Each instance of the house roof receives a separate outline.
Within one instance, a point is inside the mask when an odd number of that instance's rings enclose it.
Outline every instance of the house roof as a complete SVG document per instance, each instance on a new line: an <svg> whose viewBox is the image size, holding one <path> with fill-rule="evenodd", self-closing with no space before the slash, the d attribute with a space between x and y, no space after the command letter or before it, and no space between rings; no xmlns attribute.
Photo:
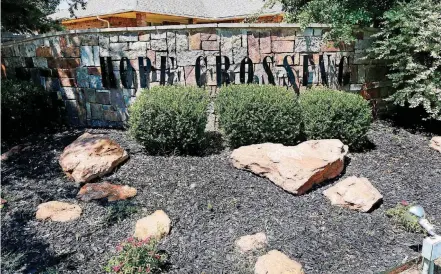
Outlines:
<svg viewBox="0 0 441 274"><path fill-rule="evenodd" d="M70 19L96 16L136 11L137 12L145 12L181 16L194 18L215 19L221 19L248 16L258 13L263 14L277 14L282 12L282 8L280 4L276 4L268 7L265 4L264 0L89 0L84 10L81 8L75 11L75 17L72 18L68 10L61 10L49 16L54 19Z"/></svg>

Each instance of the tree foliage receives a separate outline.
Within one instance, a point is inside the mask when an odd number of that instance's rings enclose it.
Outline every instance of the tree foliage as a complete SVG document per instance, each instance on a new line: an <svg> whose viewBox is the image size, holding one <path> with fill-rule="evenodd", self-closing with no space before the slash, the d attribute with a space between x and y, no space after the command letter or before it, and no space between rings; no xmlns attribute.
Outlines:
<svg viewBox="0 0 441 274"><path fill-rule="evenodd" d="M363 27L378 25L384 12L388 10L394 5L397 0L366 0L362 1L358 0L281 0L286 14L285 20L288 22L300 22L304 27L310 23L324 23L332 25L332 29L326 34L328 38L346 42L350 42L355 39L353 34L354 26Z"/></svg>
<svg viewBox="0 0 441 274"><path fill-rule="evenodd" d="M376 58L386 60L390 65L391 71L388 76L397 90L390 98L394 103L403 106L407 105L412 108L422 106L427 113L429 118L441 120L441 3L436 0L417 0L406 4L402 3L385 13L382 27L376 38L372 52Z"/></svg>
<svg viewBox="0 0 441 274"><path fill-rule="evenodd" d="M1 11L2 15L1 19L2 27L2 31L6 31L16 33L30 33L37 31L45 32L51 29L60 29L60 26L46 16L50 14L54 13L59 2L60 1L40 0L2 0Z"/></svg>
<svg viewBox="0 0 441 274"><path fill-rule="evenodd" d="M286 22L300 22L304 27L310 23L326 23L331 25L331 30L325 34L325 38L338 42L353 42L355 38L354 31L357 27L361 28L373 26L379 29L372 51L373 57L387 62L390 66L390 72L388 76L397 91L389 99L398 105L412 108L423 107L430 118L441 120L441 2L437 0L367 0L363 1L355 0L280 0L286 12Z"/></svg>
<svg viewBox="0 0 441 274"><path fill-rule="evenodd" d="M60 3L60 0L3 0L1 4L1 28L2 32L8 32L24 34L27 33L36 33L34 32L42 33L54 30L61 30L62 26L55 20L48 17L48 15L55 13L57 7ZM80 6L84 8L86 3L85 0L70 0L69 5L69 9L72 15L74 10L79 8Z"/></svg>

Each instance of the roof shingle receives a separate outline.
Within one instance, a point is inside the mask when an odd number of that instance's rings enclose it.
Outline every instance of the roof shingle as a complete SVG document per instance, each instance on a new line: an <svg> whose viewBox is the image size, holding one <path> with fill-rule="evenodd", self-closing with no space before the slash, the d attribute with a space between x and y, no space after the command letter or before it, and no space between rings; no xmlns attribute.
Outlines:
<svg viewBox="0 0 441 274"><path fill-rule="evenodd" d="M74 12L77 18L97 16L111 14L135 11L162 14L174 15L195 18L220 19L253 15L257 13L268 14L276 14L282 11L281 5L277 4L271 7L266 7L264 0L159 0L89 0L84 10L80 8ZM68 10L61 10L49 16L54 19L65 19L72 18Z"/></svg>

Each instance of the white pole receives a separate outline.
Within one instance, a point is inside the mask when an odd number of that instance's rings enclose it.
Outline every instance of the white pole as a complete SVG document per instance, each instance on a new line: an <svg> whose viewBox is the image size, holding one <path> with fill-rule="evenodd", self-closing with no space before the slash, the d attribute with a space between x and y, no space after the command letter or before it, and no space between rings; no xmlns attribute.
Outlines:
<svg viewBox="0 0 441 274"><path fill-rule="evenodd" d="M434 266L434 261L439 258L441 257L441 236L435 235L436 236L426 237L423 241L422 251L423 263L422 274L434 274L435 264Z"/></svg>
<svg viewBox="0 0 441 274"><path fill-rule="evenodd" d="M429 260L425 258L423 258L423 263L422 274L433 274L434 272L434 262Z"/></svg>

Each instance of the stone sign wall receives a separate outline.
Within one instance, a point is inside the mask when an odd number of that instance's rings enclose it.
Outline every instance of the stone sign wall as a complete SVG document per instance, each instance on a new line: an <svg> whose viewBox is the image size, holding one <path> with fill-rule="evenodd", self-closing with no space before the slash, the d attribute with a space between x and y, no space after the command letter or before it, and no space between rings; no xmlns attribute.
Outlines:
<svg viewBox="0 0 441 274"><path fill-rule="evenodd" d="M128 117L127 108L143 88L169 84L184 85L198 85L209 89L213 97L222 84L254 83L283 85L295 91L313 85L327 85L331 87L360 93L375 104L389 92L388 83L385 79L386 67L364 57L364 50L371 40L368 32L360 33L357 41L351 46L336 46L331 42L323 42L322 35L329 28L325 25L314 24L302 31L297 24L212 24L208 25L191 25L121 28L72 31L43 35L17 42L2 44L2 77L29 80L42 84L49 92L56 92L65 103L70 123L80 126L122 126Z"/></svg>

